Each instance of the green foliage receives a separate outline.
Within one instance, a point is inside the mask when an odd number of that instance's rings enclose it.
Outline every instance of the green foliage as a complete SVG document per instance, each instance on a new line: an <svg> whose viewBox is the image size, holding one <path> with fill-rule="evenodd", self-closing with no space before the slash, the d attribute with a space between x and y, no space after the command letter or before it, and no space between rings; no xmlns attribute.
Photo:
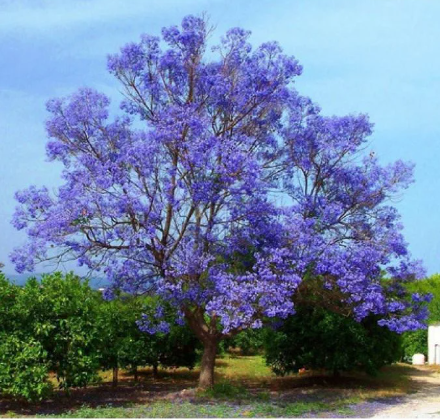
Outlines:
<svg viewBox="0 0 440 420"><path fill-rule="evenodd" d="M412 293L428 294L432 294L433 298L428 306L429 310L429 322L440 322L440 274L436 274L426 279L410 283L407 286L408 291Z"/></svg>
<svg viewBox="0 0 440 420"><path fill-rule="evenodd" d="M138 339L142 336L136 324L136 320L141 316L141 305L136 305L137 300L128 298L124 300L118 298L110 301L100 301L98 314L96 319L99 342L98 348L100 365L102 369L118 369L122 367L132 366L134 368L143 364L142 362L145 357L143 353L143 341L141 346ZM113 378L116 384L117 378Z"/></svg>
<svg viewBox="0 0 440 420"><path fill-rule="evenodd" d="M166 367L179 367L183 366L192 368L196 361L196 348L198 341L187 327L178 326L174 324L175 311L170 308L165 314L165 319L173 325L169 334L158 333L152 334L141 331L137 323L145 313L155 313L158 302L156 298L148 297L135 297L127 295L121 295L110 301L101 301L97 321L98 329L100 362L102 369L114 369L114 383L117 383L117 371L121 368L129 369L136 377L138 366L153 366L156 370L159 365Z"/></svg>
<svg viewBox="0 0 440 420"><path fill-rule="evenodd" d="M173 325L169 334L165 334L157 333L157 341L155 341L152 351L154 361L155 358L163 367L185 367L192 369L196 364L198 357L197 349L199 351L201 347L199 341L187 326L184 327Z"/></svg>
<svg viewBox="0 0 440 420"><path fill-rule="evenodd" d="M243 386L239 385L235 385L231 383L226 381L215 383L212 387L206 390L202 391L199 395L204 397L220 399L234 399L249 398L249 394L247 390Z"/></svg>
<svg viewBox="0 0 440 420"><path fill-rule="evenodd" d="M23 398L30 401L38 401L44 399L50 392L52 387L48 380L48 366L46 354L40 343L33 340L21 341L17 336L5 335L0 335L0 392L13 397Z"/></svg>
<svg viewBox="0 0 440 420"><path fill-rule="evenodd" d="M428 340L427 333L427 329L423 330L420 330L409 332L402 334L402 353L403 361L410 363L414 354L419 353L423 354L427 356L428 352L427 341Z"/></svg>
<svg viewBox="0 0 440 420"><path fill-rule="evenodd" d="M16 303L22 319L22 326L20 333L39 342L46 352L51 372L55 373L61 388L67 389L71 387L84 386L97 379L98 360L96 352L97 338L95 321L98 308L98 294L91 289L87 282L83 282L76 276L71 273L64 275L59 273L42 276L41 283L34 279L29 279Z"/></svg>
<svg viewBox="0 0 440 420"><path fill-rule="evenodd" d="M20 328L21 324L20 313L17 309L16 304L18 297L22 290L21 288L9 282L0 271L0 334L4 333L7 334Z"/></svg>
<svg viewBox="0 0 440 420"><path fill-rule="evenodd" d="M361 370L374 375L380 367L398 360L400 356L400 337L387 329L377 325L377 321L374 317L370 317L359 323L350 318L335 313L320 307L305 307L297 306L297 314L287 319L281 328L277 330L268 330L265 339L266 361L276 374L284 375L290 372L297 372L300 368L317 369L324 369L336 374L342 371Z"/></svg>
<svg viewBox="0 0 440 420"><path fill-rule="evenodd" d="M193 368L196 362L196 349L198 341L192 332L185 326L179 326L174 323L175 311L170 307L164 314L165 318L172 326L168 334L159 333L151 334L141 331L136 322L141 318L142 314L155 314L158 300L152 297L136 297L125 295L120 295L113 300L101 302L97 321L98 327L100 362L103 369L114 369L114 375L120 367L130 370L135 376L138 366L152 366L156 368L160 365L164 367L183 367ZM113 377L116 385L117 378Z"/></svg>
<svg viewBox="0 0 440 420"><path fill-rule="evenodd" d="M440 274L435 274L429 278L408 284L407 288L409 292L414 293L426 294L430 293L433 297L428 306L429 312L429 316L428 323L433 322L440 322ZM402 345L403 359L408 362L410 362L412 357L415 353L421 353L427 356L428 349L427 348L427 330L420 330L412 332L407 332L402 335Z"/></svg>
<svg viewBox="0 0 440 420"><path fill-rule="evenodd" d="M49 394L51 386L47 379L48 371L47 354L40 343L29 334L29 326L20 304L24 294L23 289L9 282L1 272L0 274L0 392L3 394L32 401L41 400Z"/></svg>
<svg viewBox="0 0 440 420"><path fill-rule="evenodd" d="M147 365L154 366L161 365L164 367L170 367L174 368L181 367L186 367L192 369L196 364L198 357L198 353L201 348L200 342L186 324L182 325L175 324L176 314L175 308L165 302L161 301L155 297L147 297L144 301L142 313L148 315L154 320L158 305L163 308L163 312L162 319L166 321L170 325L170 329L169 333L159 333L154 334L142 333L144 338L148 340L148 350Z"/></svg>
<svg viewBox="0 0 440 420"><path fill-rule="evenodd" d="M228 344L232 347L239 348L242 355L253 355L257 354L262 350L264 343L264 336L265 332L264 329L249 329L241 332L230 340Z"/></svg>
<svg viewBox="0 0 440 420"><path fill-rule="evenodd" d="M165 313L166 319L172 326L169 334L150 334L140 331L136 321L140 319L143 313L155 313L158 303L157 299L123 295L111 301L103 301L101 294L91 289L87 283L71 273L64 275L57 273L43 276L41 282L33 278L29 279L23 288L13 285L0 273L0 337L8 337L1 342L0 392L32 400L44 398L50 390L47 377L49 371L54 373L59 383L59 387L67 390L72 387L85 386L99 379L98 370L126 368L136 374L138 366L193 367L196 362L198 341L186 326L177 326L174 321L175 311L169 307Z"/></svg>

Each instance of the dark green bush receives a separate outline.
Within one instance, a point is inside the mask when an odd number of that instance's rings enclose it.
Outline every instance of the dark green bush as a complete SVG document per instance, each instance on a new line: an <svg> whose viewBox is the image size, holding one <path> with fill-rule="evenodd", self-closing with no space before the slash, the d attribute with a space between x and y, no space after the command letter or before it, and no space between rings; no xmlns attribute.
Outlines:
<svg viewBox="0 0 440 420"><path fill-rule="evenodd" d="M143 340L145 344L147 356L144 364L155 367L159 365L172 368L185 367L192 369L196 364L201 347L200 342L186 324L180 325L176 323L176 312L174 308L168 304L160 301L154 297L147 297L142 308L142 313L150 316L154 320L158 305L163 308L163 316L161 319L165 321L170 325L170 329L169 333L162 333L150 334L141 332L142 336L141 341Z"/></svg>
<svg viewBox="0 0 440 420"><path fill-rule="evenodd" d="M150 334L140 330L137 321L141 319L143 314L150 314L153 318L158 304L157 298L149 297L135 297L124 295L109 301L102 301L97 319L100 343L99 349L101 368L113 370L113 381L116 386L118 379L118 372L121 367L128 370L137 378L137 371L139 366L152 366L156 375L159 365L166 367L186 367L191 368L195 365L197 356L196 349L200 344L192 332L185 326L180 326L175 323L175 311L171 308L166 309L163 320L170 322L170 333L160 333Z"/></svg>
<svg viewBox="0 0 440 420"><path fill-rule="evenodd" d="M278 330L267 330L265 341L266 361L276 374L283 375L292 372L297 372L300 368L315 369L323 369L337 374L342 371L361 370L373 375L381 366L397 361L400 357L400 337L387 329L377 325L377 321L373 316L359 323L350 318L334 313L329 310L318 307L302 307L298 305L296 314L286 320Z"/></svg>
<svg viewBox="0 0 440 420"><path fill-rule="evenodd" d="M164 319L171 324L170 332L166 334L162 333L151 334L141 331L136 321L140 320L143 314L150 314L153 318L159 303L157 299L152 297L135 297L124 295L109 301L101 301L99 312L97 319L98 327L100 362L103 369L113 369L113 382L116 386L118 379L118 370L122 368L129 369L137 380L137 370L139 366L152 366L156 374L159 365L166 367L194 367L196 361L198 341L188 327L176 325L175 320L175 311L169 307L164 313Z"/></svg>
<svg viewBox="0 0 440 420"><path fill-rule="evenodd" d="M23 289L9 282L0 271L0 334L7 334L21 329L23 321L20 312L17 307L17 300Z"/></svg>

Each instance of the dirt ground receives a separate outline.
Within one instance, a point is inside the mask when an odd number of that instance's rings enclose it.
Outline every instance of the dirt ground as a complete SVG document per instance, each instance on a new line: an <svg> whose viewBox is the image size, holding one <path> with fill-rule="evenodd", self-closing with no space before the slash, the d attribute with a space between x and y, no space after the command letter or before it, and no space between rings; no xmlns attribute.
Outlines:
<svg viewBox="0 0 440 420"><path fill-rule="evenodd" d="M371 418L440 418L440 370L435 370L429 367L412 366L408 371L408 376L410 377L414 391L407 395L399 397L381 398L377 399L373 398L361 403L352 405L351 408L353 414L338 416L333 413L321 413L320 417L348 417Z"/></svg>
<svg viewBox="0 0 440 420"><path fill-rule="evenodd" d="M414 394L412 394L397 401L395 405L385 407L377 412L373 417L376 418L435 418L440 418L440 372L435 372L426 367L418 367L412 371L411 378L416 384L418 391Z"/></svg>

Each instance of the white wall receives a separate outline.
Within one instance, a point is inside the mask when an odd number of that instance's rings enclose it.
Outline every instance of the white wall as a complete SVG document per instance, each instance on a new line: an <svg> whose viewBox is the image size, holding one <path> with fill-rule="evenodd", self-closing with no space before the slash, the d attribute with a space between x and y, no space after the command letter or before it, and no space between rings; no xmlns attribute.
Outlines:
<svg viewBox="0 0 440 420"><path fill-rule="evenodd" d="M440 323L436 323L428 326L428 364L440 364Z"/></svg>

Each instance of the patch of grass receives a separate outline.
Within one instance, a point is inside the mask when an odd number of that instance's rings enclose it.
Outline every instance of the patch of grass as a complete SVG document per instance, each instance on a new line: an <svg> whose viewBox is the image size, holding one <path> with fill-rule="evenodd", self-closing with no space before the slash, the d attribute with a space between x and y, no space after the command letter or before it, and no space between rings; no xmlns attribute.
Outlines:
<svg viewBox="0 0 440 420"><path fill-rule="evenodd" d="M298 402L292 403L287 405L284 409L284 413L288 416L292 416L294 417L301 416L308 413L315 412L324 411L328 410L328 406L324 403L320 402Z"/></svg>
<svg viewBox="0 0 440 420"><path fill-rule="evenodd" d="M227 354L218 360L216 368L216 382L228 381L232 384L260 390L264 392L268 390L285 390L315 386L327 388L334 387L341 390L346 389L350 391L350 396L364 400L372 398L384 398L401 396L413 392L415 388L414 383L409 377L413 367L401 364L393 365L385 368L374 377L369 376L363 373L355 373L345 374L335 382L333 378L326 376L323 372L310 372L307 376L292 375L285 377L276 377L266 364L263 356L238 356L231 354Z"/></svg>
<svg viewBox="0 0 440 420"><path fill-rule="evenodd" d="M151 404L141 406L125 407L99 407L95 408L85 407L59 415L50 417L73 418L189 418L212 417L222 418L227 417L239 417L241 412L237 408L224 403L212 405L206 404L196 404L188 402L180 402L158 401Z"/></svg>
<svg viewBox="0 0 440 420"><path fill-rule="evenodd" d="M343 407L336 410L335 410L338 414L346 416L353 416L355 415L355 411L352 408L348 407Z"/></svg>
<svg viewBox="0 0 440 420"><path fill-rule="evenodd" d="M266 402L249 403L244 405L221 402L214 404L203 404L187 402L179 402L160 401L147 405L128 407L113 407L109 406L92 408L85 406L77 410L52 417L71 418L201 418L211 417L218 418L257 417L300 417L306 414L330 411L328 405L322 402L298 402L282 405ZM338 412L342 414L349 414L348 408L340 407Z"/></svg>
<svg viewBox="0 0 440 420"><path fill-rule="evenodd" d="M204 397L216 399L235 399L233 400L249 398L249 393L246 388L240 385L235 385L229 382L223 381L218 383L217 383L211 388L203 391L199 393L199 396Z"/></svg>
<svg viewBox="0 0 440 420"><path fill-rule="evenodd" d="M255 395L255 399L261 401L270 401L271 397L269 392L267 391L263 391Z"/></svg>
<svg viewBox="0 0 440 420"><path fill-rule="evenodd" d="M15 418L20 417L20 415L14 411L9 410L9 411L6 412L4 416L0 416L0 417L11 418Z"/></svg>
<svg viewBox="0 0 440 420"><path fill-rule="evenodd" d="M70 410L62 414L37 416L37 417L48 418L54 417L57 418L98 418L102 417L105 418L136 417L134 416L130 416L130 411L138 411L135 409L131 409L127 407L113 407L109 405L102 407L90 407L85 405L80 408L76 410Z"/></svg>
<svg viewBox="0 0 440 420"><path fill-rule="evenodd" d="M269 380L276 377L265 363L264 357L260 355L254 356L238 356L227 354L220 358L219 359L216 368L216 376L226 379L234 379L238 378L242 380L247 379Z"/></svg>

